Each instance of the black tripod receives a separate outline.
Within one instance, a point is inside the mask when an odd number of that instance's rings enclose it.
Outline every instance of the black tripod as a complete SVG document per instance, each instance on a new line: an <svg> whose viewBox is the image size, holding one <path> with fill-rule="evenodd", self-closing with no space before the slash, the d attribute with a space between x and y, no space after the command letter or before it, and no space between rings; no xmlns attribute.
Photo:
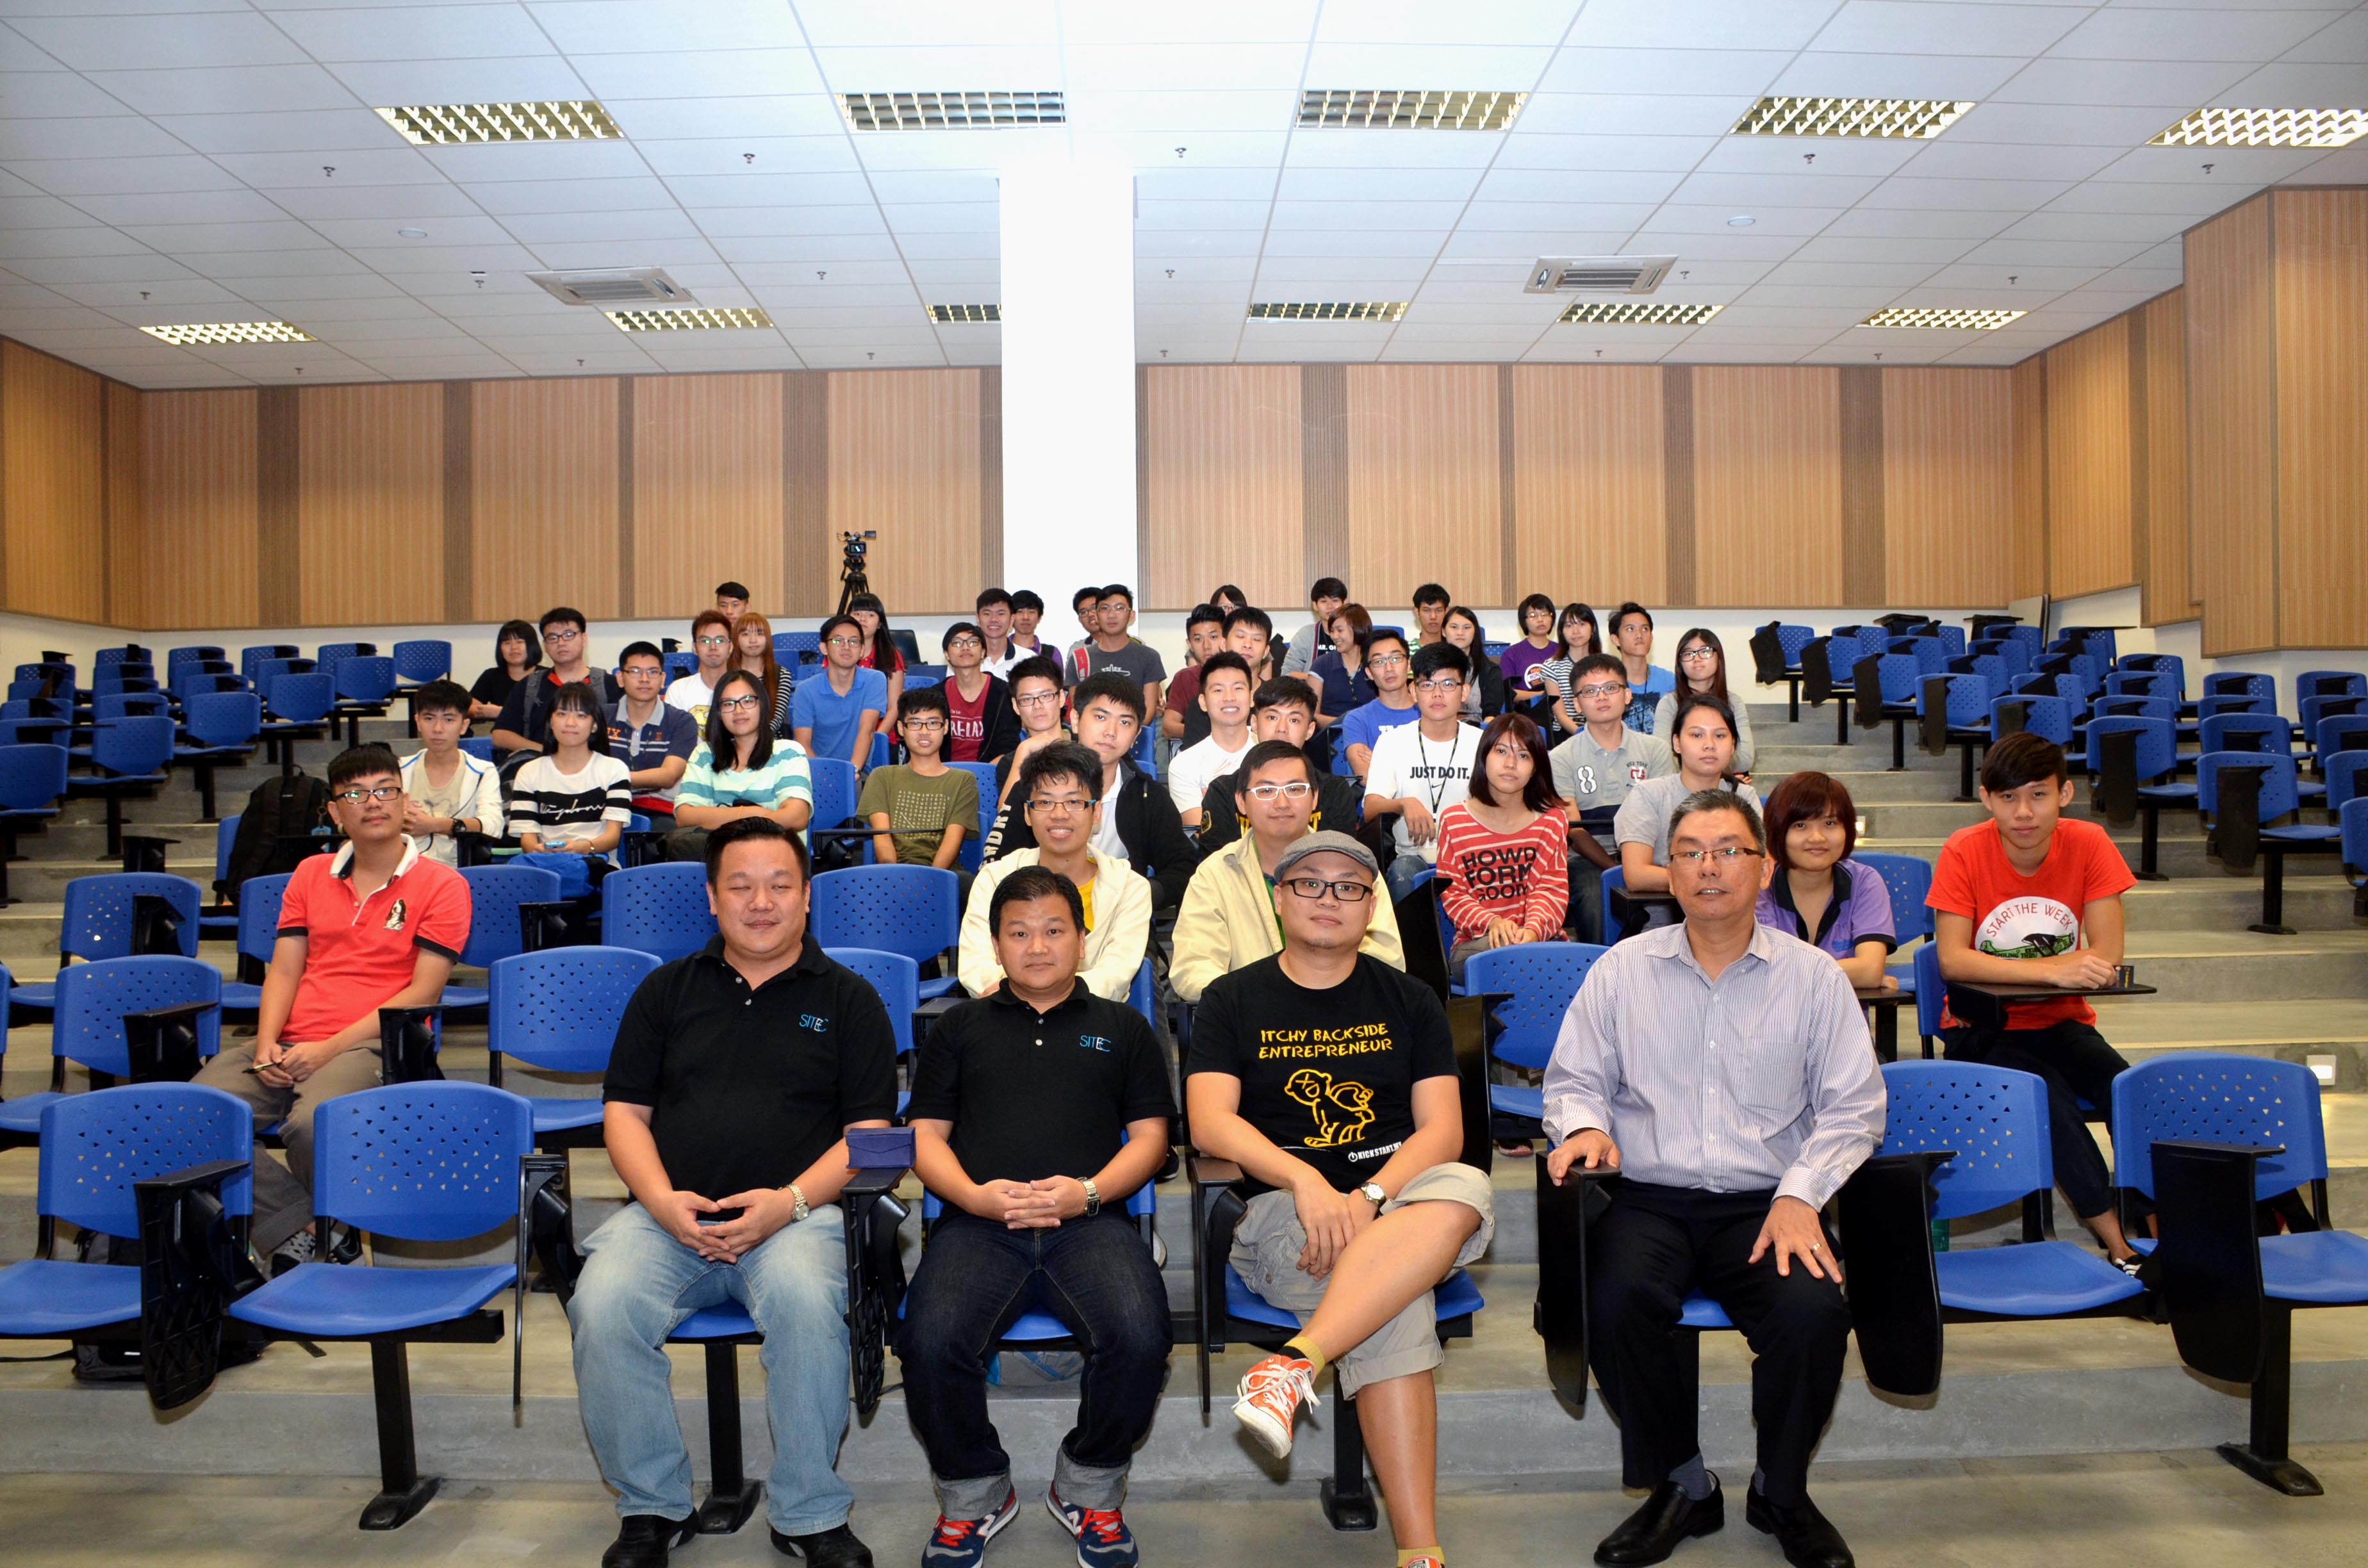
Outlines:
<svg viewBox="0 0 2368 1568"><path fill-rule="evenodd" d="M866 572L867 540L877 538L876 530L865 530L861 533L841 532L843 551L841 571L842 589L836 614L845 615L855 598L871 594Z"/></svg>

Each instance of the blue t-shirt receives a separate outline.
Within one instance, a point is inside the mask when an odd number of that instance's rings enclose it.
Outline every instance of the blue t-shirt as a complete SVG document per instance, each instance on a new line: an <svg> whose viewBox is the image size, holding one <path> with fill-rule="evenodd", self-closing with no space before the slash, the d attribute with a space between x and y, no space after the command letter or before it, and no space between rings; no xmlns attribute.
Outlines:
<svg viewBox="0 0 2368 1568"><path fill-rule="evenodd" d="M812 736L811 756L853 761L851 755L862 711L869 710L884 718L887 702L886 676L877 669L858 667L848 692L844 698L833 689L826 673L814 675L797 684L792 698L792 727L810 729Z"/></svg>
<svg viewBox="0 0 2368 1568"><path fill-rule="evenodd" d="M1402 709L1388 708L1378 698L1346 713L1341 723L1341 751L1345 757L1348 746L1358 744L1372 748L1383 732L1418 721L1420 715L1418 704L1411 704Z"/></svg>
<svg viewBox="0 0 2368 1568"><path fill-rule="evenodd" d="M1657 667L1649 667L1646 680L1641 686L1631 682L1632 698L1623 721L1627 727L1645 734L1653 734L1657 698L1675 689L1675 677L1671 671Z"/></svg>

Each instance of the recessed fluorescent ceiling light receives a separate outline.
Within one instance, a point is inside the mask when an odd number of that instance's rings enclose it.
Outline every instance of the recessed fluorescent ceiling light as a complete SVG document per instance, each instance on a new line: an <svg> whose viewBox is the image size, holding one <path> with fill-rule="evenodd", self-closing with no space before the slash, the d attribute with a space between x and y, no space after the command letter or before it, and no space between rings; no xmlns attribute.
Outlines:
<svg viewBox="0 0 2368 1568"><path fill-rule="evenodd" d="M1064 96L1060 91L973 91L951 92L842 93L843 113L851 129L860 131L917 130L1010 128L1066 123Z"/></svg>
<svg viewBox="0 0 2368 1568"><path fill-rule="evenodd" d="M168 344L186 347L242 344L317 342L313 335L283 321L152 325L139 330Z"/></svg>
<svg viewBox="0 0 2368 1568"><path fill-rule="evenodd" d="M1414 129L1496 131L1509 128L1527 97L1524 92L1304 89L1297 121L1301 128Z"/></svg>
<svg viewBox="0 0 2368 1568"><path fill-rule="evenodd" d="M377 107L375 112L416 145L432 145L622 138L623 133L599 102L586 100Z"/></svg>
<svg viewBox="0 0 2368 1568"><path fill-rule="evenodd" d="M1395 322L1402 318L1407 308L1406 301L1369 301L1361 302L1253 302L1247 310L1251 320L1333 321L1364 321Z"/></svg>
<svg viewBox="0 0 2368 1568"><path fill-rule="evenodd" d="M1865 326L1889 328L1932 328L1956 330L1995 330L2027 313L2018 309L1896 307L1877 312L1861 324Z"/></svg>
<svg viewBox="0 0 2368 1568"><path fill-rule="evenodd" d="M692 307L653 310L612 310L602 312L620 329L628 332L646 332L770 328L773 324L766 312L757 308L725 307Z"/></svg>
<svg viewBox="0 0 2368 1568"><path fill-rule="evenodd" d="M1808 136L1928 139L1936 136L1975 105L1971 101L1835 97L1763 97L1736 123L1731 133L1741 135Z"/></svg>
<svg viewBox="0 0 2368 1568"><path fill-rule="evenodd" d="M2207 108L2194 111L2149 141L2148 145L2334 148L2345 146L2368 131L2368 110L2357 108L2314 109Z"/></svg>
<svg viewBox="0 0 2368 1568"><path fill-rule="evenodd" d="M1698 325L1710 320L1723 307L1716 304L1576 302L1557 319L1564 324L1600 324Z"/></svg>
<svg viewBox="0 0 2368 1568"><path fill-rule="evenodd" d="M946 324L968 323L973 324L998 323L1000 319L999 304L992 303L981 304L935 304L928 307L928 312L934 322Z"/></svg>

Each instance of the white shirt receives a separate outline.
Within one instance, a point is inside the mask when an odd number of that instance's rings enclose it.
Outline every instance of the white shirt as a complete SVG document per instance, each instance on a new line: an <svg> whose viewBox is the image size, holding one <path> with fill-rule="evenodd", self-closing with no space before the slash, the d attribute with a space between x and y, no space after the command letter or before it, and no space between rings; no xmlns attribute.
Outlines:
<svg viewBox="0 0 2368 1568"><path fill-rule="evenodd" d="M1467 799L1473 769L1477 759L1481 729L1461 723L1452 743L1424 739L1419 721L1385 730L1374 742L1367 772L1367 794L1390 799L1419 799L1436 820L1447 808ZM1395 817L1393 831L1399 853L1419 855L1427 863L1435 863L1437 838L1418 846L1412 842L1403 812Z"/></svg>
<svg viewBox="0 0 2368 1568"><path fill-rule="evenodd" d="M1106 858L1122 864L1131 864L1127 848L1120 835L1116 820L1118 796L1125 782L1126 771L1122 766L1113 765L1109 768L1114 779L1101 801L1100 825L1089 841L1091 848Z"/></svg>
<svg viewBox="0 0 2368 1568"><path fill-rule="evenodd" d="M1213 734L1174 754L1169 760L1167 784L1178 814L1200 812L1206 791L1214 779L1235 770L1256 741L1246 730L1239 750L1224 751Z"/></svg>
<svg viewBox="0 0 2368 1568"><path fill-rule="evenodd" d="M984 661L981 667L985 674L1008 680L1010 670L1018 664L1035 655L1040 651L1024 648L1014 642L1007 642L1007 653L1000 659L990 657Z"/></svg>
<svg viewBox="0 0 2368 1568"><path fill-rule="evenodd" d="M714 687L697 670L671 682L666 688L663 699L666 704L690 714L703 733Z"/></svg>

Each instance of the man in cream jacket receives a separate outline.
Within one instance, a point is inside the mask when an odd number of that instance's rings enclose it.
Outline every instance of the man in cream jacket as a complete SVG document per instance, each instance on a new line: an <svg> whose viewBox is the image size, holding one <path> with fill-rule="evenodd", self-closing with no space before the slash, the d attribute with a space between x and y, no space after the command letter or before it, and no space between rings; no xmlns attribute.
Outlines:
<svg viewBox="0 0 2368 1568"><path fill-rule="evenodd" d="M1006 977L997 958L989 915L996 887L1020 867L1037 865L1064 875L1079 889L1087 924L1083 967L1076 977L1098 996L1124 1003L1147 951L1154 900L1150 883L1125 860L1107 858L1090 844L1099 824L1101 760L1090 748L1069 743L1052 745L1031 756L1020 769L1010 797L1033 834L1035 844L983 864L966 905L958 951L958 977L972 996L989 995Z"/></svg>
<svg viewBox="0 0 2368 1568"><path fill-rule="evenodd" d="M1269 875L1284 850L1309 832L1317 799L1314 768L1299 746L1276 739L1252 747L1235 776L1239 810L1250 827L1247 835L1202 861L1186 890L1174 926L1169 983L1177 997L1189 1004L1197 1003L1206 986L1219 976L1281 951L1281 944ZM1395 968L1404 969L1404 952L1393 908L1385 898L1376 898L1372 922L1360 949Z"/></svg>

